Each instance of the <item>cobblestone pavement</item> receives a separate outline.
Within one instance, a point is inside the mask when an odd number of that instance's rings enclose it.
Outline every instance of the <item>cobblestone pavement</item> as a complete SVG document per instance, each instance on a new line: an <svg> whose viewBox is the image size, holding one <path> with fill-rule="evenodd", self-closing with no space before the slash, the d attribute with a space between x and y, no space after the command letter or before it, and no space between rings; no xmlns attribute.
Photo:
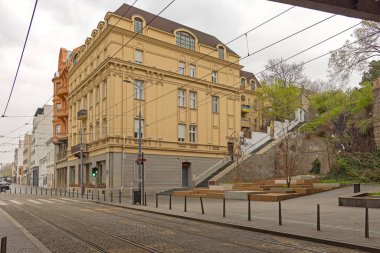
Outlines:
<svg viewBox="0 0 380 253"><path fill-rule="evenodd" d="M265 234L171 217L139 211L130 210L86 201L79 199L60 196L51 196L41 195L39 191L37 195L0 194L0 207L16 220L49 249L53 252L196 252L289 252L343 252L351 253L359 251Z"/></svg>

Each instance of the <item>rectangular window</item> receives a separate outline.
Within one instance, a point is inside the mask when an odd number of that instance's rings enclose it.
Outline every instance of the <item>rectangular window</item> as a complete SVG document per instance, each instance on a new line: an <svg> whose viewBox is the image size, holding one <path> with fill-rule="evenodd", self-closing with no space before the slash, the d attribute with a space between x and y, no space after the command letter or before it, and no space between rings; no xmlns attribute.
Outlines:
<svg viewBox="0 0 380 253"><path fill-rule="evenodd" d="M136 49L135 52L135 63L138 64L142 64L143 60L143 51L139 50Z"/></svg>
<svg viewBox="0 0 380 253"><path fill-rule="evenodd" d="M107 137L107 119L103 119L102 126L103 134L102 132L102 137L105 138Z"/></svg>
<svg viewBox="0 0 380 253"><path fill-rule="evenodd" d="M106 98L107 96L107 80L104 80L103 83L103 98Z"/></svg>
<svg viewBox="0 0 380 253"><path fill-rule="evenodd" d="M91 108L93 105L93 100L94 102L93 97L93 91L90 91L89 96L89 104Z"/></svg>
<svg viewBox="0 0 380 253"><path fill-rule="evenodd" d="M182 124L179 124L178 127L178 142L184 142L185 140L185 132L186 126Z"/></svg>
<svg viewBox="0 0 380 253"><path fill-rule="evenodd" d="M100 99L100 88L98 85L96 88L96 98L95 99L96 103L98 103Z"/></svg>
<svg viewBox="0 0 380 253"><path fill-rule="evenodd" d="M211 80L213 83L217 83L217 71L214 71L213 69L212 73Z"/></svg>
<svg viewBox="0 0 380 253"><path fill-rule="evenodd" d="M96 126L95 133L96 137L95 135L96 140L99 140L100 136L100 126L99 122L96 122Z"/></svg>
<svg viewBox="0 0 380 253"><path fill-rule="evenodd" d="M179 89L178 92L178 106L183 107L185 107L185 93L186 91L182 89Z"/></svg>
<svg viewBox="0 0 380 253"><path fill-rule="evenodd" d="M62 108L61 103L57 103L59 104L56 104L56 112L59 113L60 112Z"/></svg>
<svg viewBox="0 0 380 253"><path fill-rule="evenodd" d="M214 113L218 113L219 111L219 97L215 96L212 96L212 112Z"/></svg>
<svg viewBox="0 0 380 253"><path fill-rule="evenodd" d="M183 62L179 62L179 65L178 72L180 75L184 75L185 73L185 68L186 64Z"/></svg>
<svg viewBox="0 0 380 253"><path fill-rule="evenodd" d="M57 124L56 127L56 133L58 136L61 132L61 128L60 124Z"/></svg>
<svg viewBox="0 0 380 253"><path fill-rule="evenodd" d="M139 80L135 80L134 89L134 98L140 100L144 99L144 92L143 81Z"/></svg>
<svg viewBox="0 0 380 253"><path fill-rule="evenodd" d="M89 131L88 135L89 133L89 142L92 142L93 140L93 127L94 126L90 125Z"/></svg>
<svg viewBox="0 0 380 253"><path fill-rule="evenodd" d="M189 94L189 106L191 109L195 109L196 108L197 100L197 93L193 91L190 91Z"/></svg>
<svg viewBox="0 0 380 253"><path fill-rule="evenodd" d="M83 128L82 133L82 139L83 143L87 143L87 129L85 128Z"/></svg>
<svg viewBox="0 0 380 253"><path fill-rule="evenodd" d="M218 55L220 59L224 59L224 48L223 47L219 47L218 50Z"/></svg>
<svg viewBox="0 0 380 253"><path fill-rule="evenodd" d="M137 138L135 139L139 138L139 119L135 119L134 122L134 138ZM143 132L144 124L144 120L141 120L141 130L140 135L142 139L143 137Z"/></svg>
<svg viewBox="0 0 380 253"><path fill-rule="evenodd" d="M83 101L82 108L83 109L87 109L87 96L86 94L83 98L82 103Z"/></svg>
<svg viewBox="0 0 380 253"><path fill-rule="evenodd" d="M196 76L196 66L191 64L189 67L189 73L190 77L191 77L195 78Z"/></svg>
<svg viewBox="0 0 380 253"><path fill-rule="evenodd" d="M190 143L196 143L196 138L197 128L196 126L192 126L192 124L189 128L189 139Z"/></svg>

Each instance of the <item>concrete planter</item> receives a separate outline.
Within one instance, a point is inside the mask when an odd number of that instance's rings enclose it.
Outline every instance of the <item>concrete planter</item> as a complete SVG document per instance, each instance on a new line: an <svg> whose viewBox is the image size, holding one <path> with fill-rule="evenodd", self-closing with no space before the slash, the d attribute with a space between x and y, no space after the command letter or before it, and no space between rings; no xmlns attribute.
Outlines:
<svg viewBox="0 0 380 253"><path fill-rule="evenodd" d="M380 196L373 196L369 193L362 193L351 196L345 197L339 197L339 206L359 207L378 208L380 208Z"/></svg>

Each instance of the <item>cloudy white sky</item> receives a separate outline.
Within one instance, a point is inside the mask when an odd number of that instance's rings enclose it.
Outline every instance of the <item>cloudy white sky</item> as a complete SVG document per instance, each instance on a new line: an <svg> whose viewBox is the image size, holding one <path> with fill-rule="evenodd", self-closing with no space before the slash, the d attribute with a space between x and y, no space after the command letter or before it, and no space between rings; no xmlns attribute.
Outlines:
<svg viewBox="0 0 380 253"><path fill-rule="evenodd" d="M108 11L114 11L123 3L132 4L133 0L39 0L31 31L16 85L6 115L13 116L33 116L37 108L42 106L52 95L52 84L51 80L57 67L58 54L60 47L71 49L81 45ZM176 0L161 16L216 36L223 42L227 42L251 29L266 20L289 8L290 6L263 0L241 0L237 1L229 0ZM29 23L35 0L0 0L0 14L2 21L0 28L0 113L3 113L15 73ZM257 73L263 70L268 59L281 57L285 58L361 21L341 16L337 16L321 24L275 46L252 56L240 63L245 66L245 70ZM297 7L260 28L248 34L249 49L251 53L296 31L323 19L332 14ZM4 163L13 161L13 152L19 136L31 130L31 126L24 124L30 122L31 117L9 117L0 119L0 162ZM293 59L296 62L305 61L342 46L345 40L350 39L351 31L349 31ZM305 65L305 72L309 78L326 80L328 56L312 63ZM144 9L152 13L157 13L171 0L139 0L135 6ZM242 56L247 55L246 38L242 38L229 45L233 50ZM358 72L351 80L350 85L356 84L361 77Z"/></svg>

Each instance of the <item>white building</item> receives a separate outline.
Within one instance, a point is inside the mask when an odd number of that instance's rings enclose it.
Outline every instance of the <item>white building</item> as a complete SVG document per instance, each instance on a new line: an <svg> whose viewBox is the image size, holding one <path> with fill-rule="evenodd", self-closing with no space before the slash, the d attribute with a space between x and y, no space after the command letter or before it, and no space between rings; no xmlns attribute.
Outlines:
<svg viewBox="0 0 380 253"><path fill-rule="evenodd" d="M45 144L52 138L53 130L52 126L53 112L53 105L45 105L41 108L37 108L33 121L33 125L31 145L31 155L32 181L34 186L40 186L47 185L47 168L40 168L40 161L50 153L54 149L51 145L49 146Z"/></svg>
<svg viewBox="0 0 380 253"><path fill-rule="evenodd" d="M49 188L53 188L55 187L54 182L54 145L51 137L45 144L47 152L45 156L39 161L39 185L40 187Z"/></svg>

